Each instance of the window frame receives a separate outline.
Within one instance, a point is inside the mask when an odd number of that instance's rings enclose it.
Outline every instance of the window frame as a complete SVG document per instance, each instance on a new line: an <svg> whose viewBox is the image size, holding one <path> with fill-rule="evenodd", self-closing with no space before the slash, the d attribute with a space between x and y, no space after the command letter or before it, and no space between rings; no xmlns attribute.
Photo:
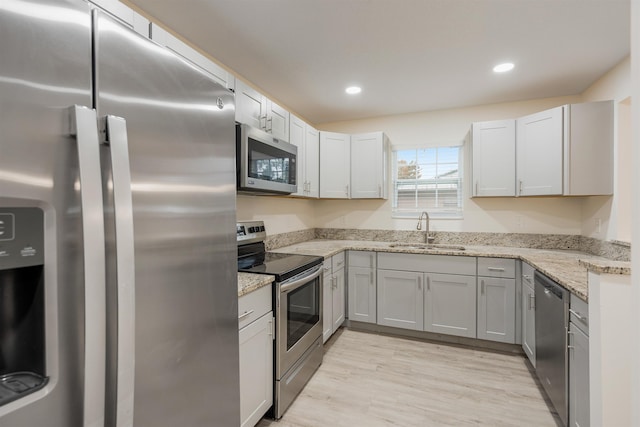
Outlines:
<svg viewBox="0 0 640 427"><path fill-rule="evenodd" d="M465 184L463 171L464 161L464 142L454 142L456 143L413 147L392 147L391 156L392 163L391 168L391 181L392 186L391 197L391 214L392 218L401 219L415 219L422 212L426 210L431 218L436 219L447 219L458 220L463 219L464 213L464 186ZM419 208L398 210L398 152L401 151L415 151L416 164L420 166L417 162L419 150L435 150L436 163L430 164L437 168L437 164L445 164L448 162L439 162L437 150L444 148L458 148L458 175L455 179L455 184L457 184L457 206L454 208L443 208L429 209ZM437 186L443 183L448 184L452 184L454 180L448 180L436 177L424 179L425 186L431 184L436 185L436 198L438 191ZM416 194L416 198L420 196Z"/></svg>

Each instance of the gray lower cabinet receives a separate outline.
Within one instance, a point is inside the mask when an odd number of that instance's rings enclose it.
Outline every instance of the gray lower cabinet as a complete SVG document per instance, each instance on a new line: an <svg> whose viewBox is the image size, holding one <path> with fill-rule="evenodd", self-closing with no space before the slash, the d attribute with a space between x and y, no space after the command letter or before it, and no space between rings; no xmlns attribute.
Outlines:
<svg viewBox="0 0 640 427"><path fill-rule="evenodd" d="M572 294L569 328L569 345L568 352L569 374L569 425L575 427L585 427L590 425L590 398L589 375L589 337L588 314L588 304Z"/></svg>
<svg viewBox="0 0 640 427"><path fill-rule="evenodd" d="M424 275L426 280L426 289L424 293L425 307L424 330L430 332L474 338L476 337L476 276L428 273Z"/></svg>
<svg viewBox="0 0 640 427"><path fill-rule="evenodd" d="M241 297L238 304L239 312L239 364L240 380L240 411L242 427L251 427L257 424L273 403L273 356L274 322L272 307L272 286L268 286Z"/></svg>
<svg viewBox="0 0 640 427"><path fill-rule="evenodd" d="M516 340L516 333L515 329L516 321L516 263L514 259L498 258L488 258L480 257L478 261L477 293L478 297L477 310L477 338L499 342L515 344Z"/></svg>
<svg viewBox="0 0 640 427"><path fill-rule="evenodd" d="M423 273L419 272L377 269L377 323L381 325L423 331L424 308L423 287Z"/></svg>
<svg viewBox="0 0 640 427"><path fill-rule="evenodd" d="M323 343L327 341L332 334L342 325L345 319L345 287L346 283L345 270L345 254L342 252L324 260L323 268Z"/></svg>
<svg viewBox="0 0 640 427"><path fill-rule="evenodd" d="M534 268L528 264L522 262L522 299L521 303L522 311L522 348L535 369L536 364L535 339L535 295L533 278Z"/></svg>
<svg viewBox="0 0 640 427"><path fill-rule="evenodd" d="M359 251L348 251L348 293L348 320L369 323L376 323L377 319L376 311L377 313L376 264L376 256L375 252Z"/></svg>
<svg viewBox="0 0 640 427"><path fill-rule="evenodd" d="M494 341L508 343L515 343L515 287L515 279L507 279L488 277L478 277L478 311L477 338Z"/></svg>

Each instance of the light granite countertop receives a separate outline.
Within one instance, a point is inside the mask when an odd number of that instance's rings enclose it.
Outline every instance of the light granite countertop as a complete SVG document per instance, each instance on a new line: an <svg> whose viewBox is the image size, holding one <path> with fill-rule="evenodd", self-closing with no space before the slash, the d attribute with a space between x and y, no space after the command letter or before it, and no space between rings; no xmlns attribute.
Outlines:
<svg viewBox="0 0 640 427"><path fill-rule="evenodd" d="M275 277L271 275L257 274L238 272L238 297L240 297L270 284L275 281Z"/></svg>
<svg viewBox="0 0 640 427"><path fill-rule="evenodd" d="M589 254L571 251L492 246L470 246L464 245L465 250L461 251L444 247L433 249L424 249L412 247L390 247L398 242L363 241L355 240L311 240L305 242L292 245L273 250L274 252L303 254L329 257L346 250L361 250L365 251L444 255L486 257L511 258L523 260L551 278L577 296L586 301L588 300L588 270L610 274L630 274L630 263L610 260Z"/></svg>

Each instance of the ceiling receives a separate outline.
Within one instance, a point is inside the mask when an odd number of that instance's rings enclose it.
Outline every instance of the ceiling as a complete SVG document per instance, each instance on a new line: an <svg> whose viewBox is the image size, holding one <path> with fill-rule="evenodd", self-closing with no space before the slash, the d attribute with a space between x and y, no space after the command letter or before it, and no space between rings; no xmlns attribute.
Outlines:
<svg viewBox="0 0 640 427"><path fill-rule="evenodd" d="M128 0L158 21L166 25L305 119L316 125L329 122L528 99L580 94L599 77L630 54L630 0L188 0ZM504 74L494 74L491 67L503 61L515 62L515 70ZM352 84L362 86L362 93L355 96L346 95L343 89Z"/></svg>

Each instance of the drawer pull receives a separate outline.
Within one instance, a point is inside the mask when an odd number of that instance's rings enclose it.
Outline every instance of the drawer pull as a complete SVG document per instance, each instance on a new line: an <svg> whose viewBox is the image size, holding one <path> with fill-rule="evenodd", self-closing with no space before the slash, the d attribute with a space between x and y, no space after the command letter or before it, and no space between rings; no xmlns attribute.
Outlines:
<svg viewBox="0 0 640 427"><path fill-rule="evenodd" d="M505 268L493 267L488 267L486 268L490 271L500 272L504 272L505 270Z"/></svg>
<svg viewBox="0 0 640 427"><path fill-rule="evenodd" d="M240 320L250 315L254 312L254 310L251 310L247 311L238 317L238 320Z"/></svg>
<svg viewBox="0 0 640 427"><path fill-rule="evenodd" d="M580 320L584 321L587 320L587 317L583 317L580 312L578 312L572 309L569 309L569 312L575 316Z"/></svg>

